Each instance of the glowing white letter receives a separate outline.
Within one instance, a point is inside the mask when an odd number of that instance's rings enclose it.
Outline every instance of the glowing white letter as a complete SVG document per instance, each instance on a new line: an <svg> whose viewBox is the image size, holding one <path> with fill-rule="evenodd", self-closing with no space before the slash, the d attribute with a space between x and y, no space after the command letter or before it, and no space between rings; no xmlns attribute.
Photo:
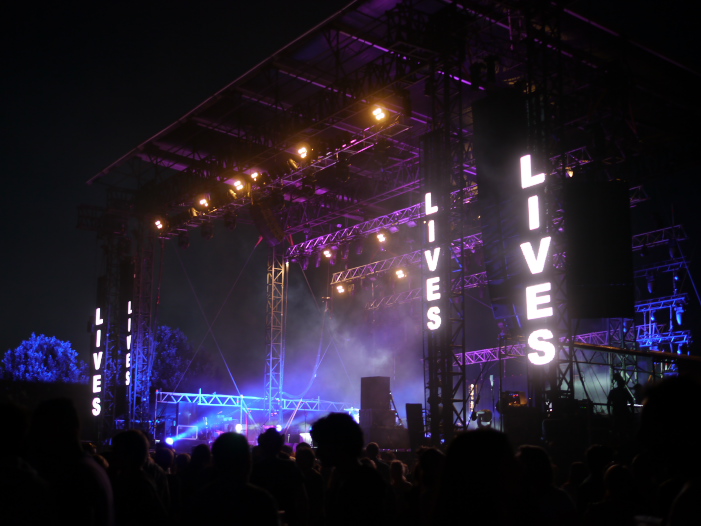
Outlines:
<svg viewBox="0 0 701 526"><path fill-rule="evenodd" d="M438 261L440 252L440 247L433 248L433 253L429 250L425 250L425 257L429 271L431 272L435 272L437 268Z"/></svg>
<svg viewBox="0 0 701 526"><path fill-rule="evenodd" d="M94 375L93 378L93 393L96 393L101 391L101 375Z"/></svg>
<svg viewBox="0 0 701 526"><path fill-rule="evenodd" d="M127 368L131 367L131 353L126 353L126 357L125 367Z"/></svg>
<svg viewBox="0 0 701 526"><path fill-rule="evenodd" d="M94 353L93 354L94 366L95 370L99 370L101 366L102 356L103 358L103 353L101 350L100 352Z"/></svg>
<svg viewBox="0 0 701 526"><path fill-rule="evenodd" d="M528 198L529 229L534 231L540 227L540 223L539 202L537 195Z"/></svg>
<svg viewBox="0 0 701 526"><path fill-rule="evenodd" d="M435 241L435 222L434 220L430 220L429 222L428 220L428 242L431 243Z"/></svg>
<svg viewBox="0 0 701 526"><path fill-rule="evenodd" d="M536 365L543 365L552 361L556 354L554 345L552 343L542 340L548 340L553 338L553 335L551 331L547 329L540 329L532 332L528 338L528 345L534 352L528 353L528 358L530 362ZM544 354L539 354L537 351Z"/></svg>
<svg viewBox="0 0 701 526"><path fill-rule="evenodd" d="M441 325L440 309L436 305L428 309L427 313L427 317L429 321L427 323L427 328L430 330L437 330Z"/></svg>
<svg viewBox="0 0 701 526"><path fill-rule="evenodd" d="M530 154L525 156L521 157L520 161L521 169L521 183L523 189L543 183L545 180L545 175L544 173L532 175L531 170L531 158Z"/></svg>
<svg viewBox="0 0 701 526"><path fill-rule="evenodd" d="M127 335L126 340L126 346L127 350L130 350L131 348L131 341L132 337L131 335Z"/></svg>
<svg viewBox="0 0 701 526"><path fill-rule="evenodd" d="M92 413L95 417L99 415L101 411L100 398L94 398L92 402Z"/></svg>
<svg viewBox="0 0 701 526"><path fill-rule="evenodd" d="M130 371L128 370L126 371L125 380L125 385L128 386L130 385Z"/></svg>
<svg viewBox="0 0 701 526"><path fill-rule="evenodd" d="M538 308L539 305L550 303L550 295L537 296L541 293L551 291L551 284L547 282L545 283L532 286L526 288L526 301L527 319L530 320L541 318L549 317L553 315L553 311L552 307L542 308Z"/></svg>
<svg viewBox="0 0 701 526"><path fill-rule="evenodd" d="M520 246L529 268L532 274L536 274L541 273L544 269L551 240L551 237L544 237L540 241L537 257L534 253L531 242L523 243Z"/></svg>
<svg viewBox="0 0 701 526"><path fill-rule="evenodd" d="M427 301L432 301L440 299L441 296L440 292L438 292L440 284L440 277L439 276L435 277L429 278L426 281L426 291Z"/></svg>
<svg viewBox="0 0 701 526"><path fill-rule="evenodd" d="M96 341L95 346L99 348L101 344L101 329L98 329L96 333Z"/></svg>
<svg viewBox="0 0 701 526"><path fill-rule="evenodd" d="M100 325L102 324L104 320L100 317L100 308L97 308L96 310L95 321L95 325Z"/></svg>
<svg viewBox="0 0 701 526"><path fill-rule="evenodd" d="M438 207L434 205L431 204L431 193L429 192L425 194L425 215L430 215L434 213L438 212Z"/></svg>

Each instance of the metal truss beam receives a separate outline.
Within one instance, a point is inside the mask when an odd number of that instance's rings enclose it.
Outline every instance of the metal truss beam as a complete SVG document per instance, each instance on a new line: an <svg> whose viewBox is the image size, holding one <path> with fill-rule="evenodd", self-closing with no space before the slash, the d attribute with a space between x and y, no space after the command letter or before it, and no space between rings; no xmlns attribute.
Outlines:
<svg viewBox="0 0 701 526"><path fill-rule="evenodd" d="M419 250L392 258L371 263L339 272L333 274L331 284L335 284L345 282L364 277L371 274L377 274L391 270L400 267L420 264L423 256L423 250ZM462 243L458 240L453 241L451 248L452 252L455 257L459 256L464 249L472 250L476 247L482 245L481 233L466 236L462 239Z"/></svg>
<svg viewBox="0 0 701 526"><path fill-rule="evenodd" d="M403 304L415 300L422 299L423 288L416 288L411 290L380 298L366 304L364 309L371 310L375 310L380 308ZM451 280L451 291L456 292L462 289L470 289L488 285L488 281L486 271L471 275L467 275Z"/></svg>
<svg viewBox="0 0 701 526"><path fill-rule="evenodd" d="M344 229L300 243L289 248L286 254L286 258L292 258L310 254L313 250L377 232L382 229L407 223L410 221L420 219L423 215L423 203L419 203L410 207L396 211L390 214L378 217L372 220Z"/></svg>
<svg viewBox="0 0 701 526"><path fill-rule="evenodd" d="M665 228L645 233L634 235L633 238L632 248L634 251L643 249L645 247L649 248L671 242L686 240L687 238L686 234L682 225L676 225L674 226Z"/></svg>
<svg viewBox="0 0 701 526"><path fill-rule="evenodd" d="M687 264L685 258L676 258L662 262L657 262L635 269L634 274L634 278L639 278L646 277L652 274L659 273L675 272L685 268Z"/></svg>
<svg viewBox="0 0 701 526"><path fill-rule="evenodd" d="M526 343L515 342L499 347L466 352L462 355L456 355L456 359L459 363L476 364L496 361L503 359L522 357L528 352ZM646 338L650 341L658 344L667 343L689 343L691 339L690 331L683 331L671 332L654 335L647 334L642 330L638 330L637 338L639 343ZM608 330L574 336L575 348L577 343L600 346L610 346ZM561 338L562 344L567 343L566 338ZM607 365L611 362L602 362L601 365ZM642 348L650 346L641 344ZM613 348L610 352L617 352Z"/></svg>
<svg viewBox="0 0 701 526"><path fill-rule="evenodd" d="M268 422L273 421L279 412L278 402L281 395L283 383L285 352L285 320L287 296L287 263L283 261L282 252L278 247L271 247L268 260L266 326L266 338L267 356L265 374L265 389L268 413Z"/></svg>
<svg viewBox="0 0 701 526"><path fill-rule="evenodd" d="M131 425L145 431L149 431L153 420L153 415L150 409L150 392L153 357L152 311L154 271L154 245L155 241L148 228L142 226L138 232L137 254L135 259L134 294L132 304L132 315L133 323L131 353L131 384L128 388L129 404L129 417L131 421Z"/></svg>
<svg viewBox="0 0 701 526"><path fill-rule="evenodd" d="M156 395L156 402L164 404L190 403L201 406L224 407L239 409L244 409L248 411L268 411L268 405L267 398L263 397L194 393L183 393L158 391ZM282 398L277 400L281 410L292 410L322 412L323 413L344 411L350 406L342 402L327 401L319 399L290 399Z"/></svg>
<svg viewBox="0 0 701 526"><path fill-rule="evenodd" d="M688 300L688 295L685 293L671 296L636 302L635 305L635 312L642 313L660 310L666 308L674 308L681 305L685 305Z"/></svg>

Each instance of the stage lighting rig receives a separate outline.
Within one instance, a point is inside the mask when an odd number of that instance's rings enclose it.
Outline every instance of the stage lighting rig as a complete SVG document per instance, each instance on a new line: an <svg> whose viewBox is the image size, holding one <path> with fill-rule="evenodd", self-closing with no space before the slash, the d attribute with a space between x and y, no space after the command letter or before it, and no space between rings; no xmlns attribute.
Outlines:
<svg viewBox="0 0 701 526"><path fill-rule="evenodd" d="M196 197L195 202L195 207L198 211L205 212L209 210L212 206L212 202L210 194L201 194Z"/></svg>
<svg viewBox="0 0 701 526"><path fill-rule="evenodd" d="M337 254L337 250L338 250L336 246L331 246L333 247L327 247L323 250L323 254L325 258L329 260L329 264L333 266L336 262Z"/></svg>
<svg viewBox="0 0 701 526"><path fill-rule="evenodd" d="M168 223L166 219L163 217L159 216L154 219L154 223L153 223L155 228L159 233L163 233L168 230Z"/></svg>
<svg viewBox="0 0 701 526"><path fill-rule="evenodd" d="M380 250L382 251L386 251L387 247L387 243L389 238L389 233L387 230L383 229L378 232L377 232L376 236Z"/></svg>
<svg viewBox="0 0 701 526"><path fill-rule="evenodd" d="M234 187L236 193L242 192L246 189L246 184L242 177L238 176L232 180L232 184Z"/></svg>
<svg viewBox="0 0 701 526"><path fill-rule="evenodd" d="M377 104L372 107L371 113L375 121L379 123L385 121L388 115L387 110L382 106Z"/></svg>
<svg viewBox="0 0 701 526"><path fill-rule="evenodd" d="M395 272L397 278L399 279L403 279L407 277L407 276L406 272L402 269L397 269Z"/></svg>
<svg viewBox="0 0 701 526"><path fill-rule="evenodd" d="M259 170L254 170L249 173L249 177L252 182L252 184L260 188L263 188L271 183L271 179L267 172L263 172Z"/></svg>
<svg viewBox="0 0 701 526"><path fill-rule="evenodd" d="M306 142L302 142L296 146L295 150L300 159L308 163L311 159L312 149L310 145Z"/></svg>

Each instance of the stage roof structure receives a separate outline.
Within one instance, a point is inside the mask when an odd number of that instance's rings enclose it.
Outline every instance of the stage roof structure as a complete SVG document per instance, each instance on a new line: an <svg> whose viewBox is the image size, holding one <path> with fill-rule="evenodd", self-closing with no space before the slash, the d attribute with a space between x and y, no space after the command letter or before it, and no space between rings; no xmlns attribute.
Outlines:
<svg viewBox="0 0 701 526"><path fill-rule="evenodd" d="M247 72L156 135L147 140L91 178L88 182L110 188L108 211L81 209L81 226L114 228L124 210L172 219L171 230L161 233L167 237L230 211L241 221L251 221L249 197L224 197L215 211L192 217L187 214L200 192L225 192L235 176L257 170L266 175L254 188L257 204L273 210L285 234L304 233L307 239L373 218L418 202L420 137L433 128L430 91L441 76L441 55L458 40L466 47L462 82L469 85L467 107L491 89L507 86L526 88L530 55L538 52L558 68L547 73L562 82L561 118L566 132L550 153L555 162L576 163L598 158L612 165L668 143L688 129L688 114L697 110L687 91L701 79L698 72L637 42L630 41L562 1L525 13L520 2L413 0L352 1L348 6ZM470 114L465 115L465 178L477 182L471 150ZM370 111L377 103L387 111L386 120L376 124ZM307 158L300 161L294 149L303 142L312 150ZM524 16L533 18L536 37L527 39ZM593 151L602 138L606 144L603 151ZM622 119L628 125L622 130L613 123Z"/></svg>
<svg viewBox="0 0 701 526"><path fill-rule="evenodd" d="M153 242L146 237L175 238L195 228L210 228L212 219L253 224L273 248L268 277L268 360L266 382L268 412L281 391L284 339L280 313L284 302L284 273L280 250L288 260L310 257L313 251L335 242L349 243L369 233L420 219L424 178L420 168L425 136L438 129L449 130L449 146L458 150L459 165L451 167L461 180L450 198L465 205L479 198L479 179L474 158L472 105L489 93L509 88L538 101L538 154L551 174L573 175L593 167L610 179L624 178L630 184L632 207L647 199L643 185L688 168L692 162L700 108L696 101L701 74L686 64L616 32L591 13L579 10L576 2L397 0L357 0L275 53L88 180L89 185L106 187L106 207L79 207L79 228L95 230L107 246L107 310L117 312L121 239L142 228L136 239L135 342L138 367L148 368L149 292L153 282ZM634 251L681 241L682 226L661 225L633 238ZM481 243L477 218L451 248L473 250ZM335 279L340 282L397 265L390 260L352 269ZM132 416L145 422L149 387L142 380L131 400L143 405ZM480 273L462 277L452 291L485 286L485 277ZM386 308L420 296L381 299L365 308ZM677 255L669 263L649 266L644 274L677 268ZM461 104L454 106L447 86L458 84ZM646 340L657 338L648 315ZM477 351L476 363L492 359L488 352ZM400 260L421 259L412 251ZM471 356L461 348L462 366ZM636 305L642 315L653 308ZM628 341L624 333L617 343Z"/></svg>

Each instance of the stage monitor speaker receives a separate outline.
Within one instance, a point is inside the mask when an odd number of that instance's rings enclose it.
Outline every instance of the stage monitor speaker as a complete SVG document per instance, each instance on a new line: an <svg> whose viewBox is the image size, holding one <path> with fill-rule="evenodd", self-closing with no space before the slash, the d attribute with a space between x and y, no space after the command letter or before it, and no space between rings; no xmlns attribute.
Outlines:
<svg viewBox="0 0 701 526"><path fill-rule="evenodd" d="M395 411L388 409L381 410L377 409L361 409L359 413L360 426L365 430L366 429L378 427L394 427L396 424L396 420Z"/></svg>
<svg viewBox="0 0 701 526"><path fill-rule="evenodd" d="M526 204L520 184L520 157L526 153L526 140L528 136L526 102L523 94L515 90L507 89L491 93L473 104L474 136L473 144L479 188L478 203L483 246L482 250L491 304L495 319L517 318L515 298L519 296L519 281L522 272L520 246L524 225L524 219L527 215Z"/></svg>
<svg viewBox="0 0 701 526"><path fill-rule="evenodd" d="M361 377L361 409L366 409L387 410L391 409L390 377Z"/></svg>
<svg viewBox="0 0 701 526"><path fill-rule="evenodd" d="M566 245L566 280L569 315L574 318L632 318L634 314L634 289L629 192L628 185L621 181L579 181L575 179L566 180L564 196L564 210Z"/></svg>
<svg viewBox="0 0 701 526"><path fill-rule="evenodd" d="M422 404L416 403L408 403L405 405L406 409L407 423L410 446L412 451L415 451L422 445L424 437L424 430L423 411Z"/></svg>

